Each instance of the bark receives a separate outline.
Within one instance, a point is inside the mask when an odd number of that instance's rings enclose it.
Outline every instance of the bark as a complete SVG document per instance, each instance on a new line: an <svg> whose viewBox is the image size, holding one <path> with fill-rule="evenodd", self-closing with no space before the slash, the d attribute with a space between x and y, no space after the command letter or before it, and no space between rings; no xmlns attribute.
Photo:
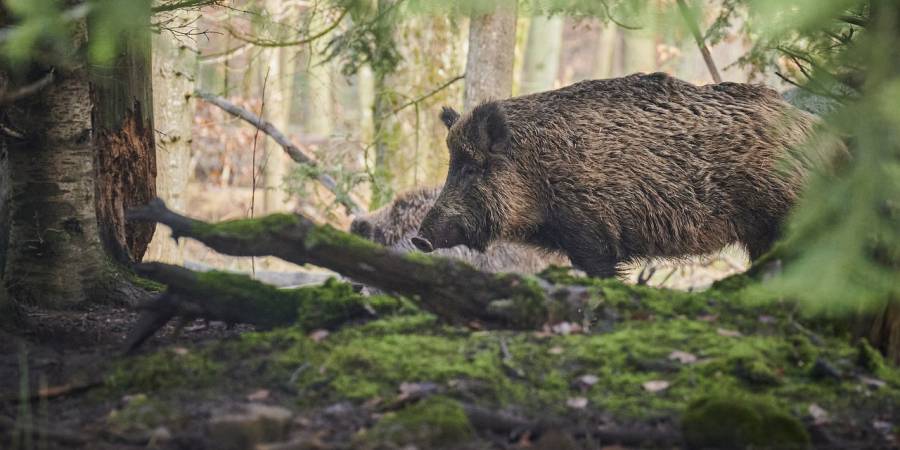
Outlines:
<svg viewBox="0 0 900 450"><path fill-rule="evenodd" d="M91 137L92 128L90 86L88 74L83 65L70 68L58 68L53 82L33 95L23 98L9 106L10 128L17 130L18 137L3 134L6 152L2 180L6 197L3 212L6 216L4 283L10 300L19 303L59 308L81 303L88 298L104 273L105 261L98 231L98 220L95 208L95 160ZM84 22L76 25L71 44L77 48L86 44L86 28Z"/></svg>
<svg viewBox="0 0 900 450"><path fill-rule="evenodd" d="M591 310L592 294L588 288L573 286L552 286L537 279L516 274L493 274L481 272L460 261L414 254L402 254L327 226L317 226L303 217L291 215L278 215L260 219L235 221L212 225L183 216L167 209L161 201L157 200L145 207L132 210L129 215L132 220L154 221L168 225L176 236L191 237L222 253L234 256L274 256L300 265L308 263L328 268L370 286L408 296L423 308L452 323L468 323L476 319L486 324L515 328L533 329L547 323L561 320L586 321ZM182 289L187 282L172 278L157 277L152 271L143 271L144 275L168 284L176 289ZM252 291L243 304L245 308L254 309ZM208 295L213 302L215 295Z"/></svg>
<svg viewBox="0 0 900 450"><path fill-rule="evenodd" d="M493 13L472 17L469 26L469 45L466 66L466 78L464 108L467 111L487 100L508 98L512 92L513 67L516 27L516 3L508 2L499 2Z"/></svg>
<svg viewBox="0 0 900 450"><path fill-rule="evenodd" d="M558 74L564 22L561 16L549 17L537 16L531 19L522 70L521 81L521 88L522 94L540 92L553 89Z"/></svg>
<svg viewBox="0 0 900 450"><path fill-rule="evenodd" d="M171 33L165 30L153 36L153 67L152 80L155 133L155 143L157 167L156 182L157 195L175 208L185 209L185 194L190 174L189 165L191 153L193 120L195 103L193 95L198 69L197 50L190 47L191 40L178 41ZM183 262L183 244L170 239L169 230L165 227L157 227L145 255L146 259L179 264ZM173 28L194 22L200 13L188 10L172 13Z"/></svg>
<svg viewBox="0 0 900 450"><path fill-rule="evenodd" d="M108 252L118 261L124 264L141 260L153 235L154 227L150 224L137 224L125 223L124 212L131 207L144 204L156 196L156 168L151 71L151 37L149 27L130 30L120 37L120 52L108 65L95 68L92 72L93 128L96 157L96 206L101 238ZM149 1L142 0L141 5L149 12ZM142 8L136 8L137 15Z"/></svg>

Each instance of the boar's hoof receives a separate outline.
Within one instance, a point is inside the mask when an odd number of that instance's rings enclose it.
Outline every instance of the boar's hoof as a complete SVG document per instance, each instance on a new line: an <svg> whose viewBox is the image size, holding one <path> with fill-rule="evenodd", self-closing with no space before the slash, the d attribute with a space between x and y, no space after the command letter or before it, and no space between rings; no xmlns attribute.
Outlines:
<svg viewBox="0 0 900 450"><path fill-rule="evenodd" d="M428 253L433 252L434 248L431 242L425 238L416 236L411 238L411 241L415 247L419 250L423 252Z"/></svg>

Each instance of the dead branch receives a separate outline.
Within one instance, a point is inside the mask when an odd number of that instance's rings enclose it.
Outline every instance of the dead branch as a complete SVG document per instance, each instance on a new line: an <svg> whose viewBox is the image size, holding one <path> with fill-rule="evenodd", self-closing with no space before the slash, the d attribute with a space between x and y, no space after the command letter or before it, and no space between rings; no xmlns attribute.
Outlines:
<svg viewBox="0 0 900 450"><path fill-rule="evenodd" d="M419 97L409 101L399 106L392 111L393 114L396 114L402 110L410 106L420 103L425 100L435 95L443 90L447 88L456 82L465 78L465 73L464 73L449 80L440 86L425 94Z"/></svg>
<svg viewBox="0 0 900 450"><path fill-rule="evenodd" d="M515 274L492 274L479 271L461 261L418 254L403 254L327 226L318 226L301 216L289 215L276 215L254 220L243 220L209 224L186 217L168 209L158 198L146 206L129 211L127 217L131 220L158 222L171 227L173 237L191 237L222 253L237 256L273 256L302 265L308 263L333 270L355 280L383 290L409 296L421 307L452 323L467 323L473 320L496 326L532 329L549 322L568 321L584 322L591 311L592 290L578 286L554 286L539 279ZM198 296L207 299L220 294L216 289L194 290L196 276L186 269L180 271L158 265L140 267L141 274L168 285L176 292L192 298ZM227 316L231 320L245 322L249 319L239 310L229 310Z"/></svg>
<svg viewBox="0 0 900 450"><path fill-rule="evenodd" d="M160 263L137 264L134 268L139 275L169 285L168 291L156 299L138 306L143 312L126 340L125 352L132 352L176 316L186 319L202 318L229 323L246 323L265 328L291 324L304 329L324 328L333 329L347 322L371 317L399 310L402 304L399 300L388 298L375 299L352 293L352 286L332 285L291 289L279 289L254 280L245 275L220 272L212 273L199 273L177 266ZM344 289L344 295L334 296L322 295L322 289Z"/></svg>
<svg viewBox="0 0 900 450"><path fill-rule="evenodd" d="M270 122L261 118L255 114L230 102L223 98L210 93L197 90L195 95L235 116L240 118L253 125L268 135L280 145L292 160L301 164L317 167L316 161L293 143L279 130ZM317 178L328 190L335 194L337 200L353 215L361 214L363 210L350 196L340 193L335 179L328 174L322 173Z"/></svg>
<svg viewBox="0 0 900 450"><path fill-rule="evenodd" d="M53 83L54 79L54 71L50 70L46 75L35 81L24 86L18 88L10 92L0 92L0 105L3 105L15 102L21 99L32 95L38 92Z"/></svg>
<svg viewBox="0 0 900 450"><path fill-rule="evenodd" d="M694 15L683 0L677 0L678 7L682 17L691 32L702 55L706 65L715 83L722 83L721 77L712 58L710 51L705 42L703 36L700 31L699 26Z"/></svg>

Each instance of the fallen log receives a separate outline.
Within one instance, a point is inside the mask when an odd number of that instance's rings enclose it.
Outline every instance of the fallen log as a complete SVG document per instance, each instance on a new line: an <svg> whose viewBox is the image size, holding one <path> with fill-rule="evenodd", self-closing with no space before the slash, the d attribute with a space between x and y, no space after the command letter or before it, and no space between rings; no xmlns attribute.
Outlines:
<svg viewBox="0 0 900 450"><path fill-rule="evenodd" d="M174 317L199 318L230 323L245 323L264 328L293 324L303 329L335 328L347 322L395 312L402 308L404 302L391 296L367 297L354 292L351 285L333 279L320 286L280 289L252 279L246 275L222 272L196 272L177 266L161 263L137 264L134 269L137 274L167 285L169 289L158 298L139 306L143 313L126 341L126 352L133 351Z"/></svg>
<svg viewBox="0 0 900 450"><path fill-rule="evenodd" d="M127 216L130 220L158 222L170 227L174 238L191 237L219 252L235 256L273 256L298 264L312 264L330 269L355 280L380 289L409 297L420 307L451 323L468 323L476 321L488 326L527 329L537 328L549 322L572 321L588 324L596 300L590 289L578 286L556 286L538 278L516 274L492 274L479 271L460 261L413 253L400 253L325 225L317 225L299 215L278 214L256 219L237 220L211 224L189 218L170 210L157 198L145 206L131 210ZM181 272L155 265L139 267L141 274L166 284L176 291L189 296L202 295L210 301L215 301L215 292L191 290L193 280L190 271ZM236 321L245 314L229 310Z"/></svg>

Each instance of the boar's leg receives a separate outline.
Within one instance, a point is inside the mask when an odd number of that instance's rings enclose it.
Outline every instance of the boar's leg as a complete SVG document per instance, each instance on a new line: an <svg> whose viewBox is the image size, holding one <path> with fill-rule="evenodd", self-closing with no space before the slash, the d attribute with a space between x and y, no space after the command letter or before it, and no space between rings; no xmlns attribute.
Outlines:
<svg viewBox="0 0 900 450"><path fill-rule="evenodd" d="M610 278L618 275L616 268L618 261L612 250L605 246L592 244L592 241L577 239L573 242L564 244L564 248L573 265L577 268L584 271L588 276L599 278Z"/></svg>

